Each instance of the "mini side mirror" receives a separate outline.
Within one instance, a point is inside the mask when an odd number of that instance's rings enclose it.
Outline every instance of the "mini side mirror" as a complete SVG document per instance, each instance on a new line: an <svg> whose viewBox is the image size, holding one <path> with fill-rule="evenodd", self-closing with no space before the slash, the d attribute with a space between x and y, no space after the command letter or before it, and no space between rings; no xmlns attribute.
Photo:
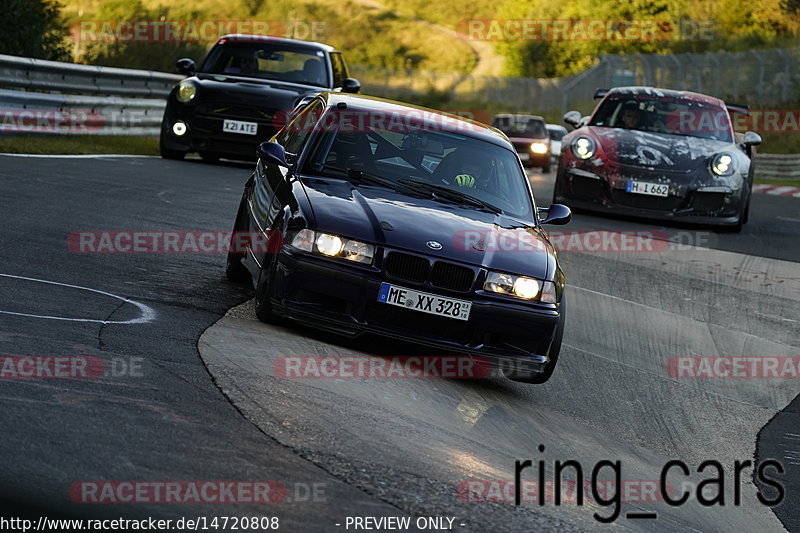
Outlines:
<svg viewBox="0 0 800 533"><path fill-rule="evenodd" d="M177 61L176 66L178 72L185 75L190 76L196 73L196 67L195 63L192 59L188 58L182 58Z"/></svg>

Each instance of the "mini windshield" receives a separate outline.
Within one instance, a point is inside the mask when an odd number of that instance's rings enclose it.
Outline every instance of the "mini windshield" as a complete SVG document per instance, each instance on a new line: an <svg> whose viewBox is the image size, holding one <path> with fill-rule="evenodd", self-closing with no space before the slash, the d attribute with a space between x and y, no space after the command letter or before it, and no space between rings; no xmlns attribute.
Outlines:
<svg viewBox="0 0 800 533"><path fill-rule="evenodd" d="M329 77L326 59L323 51L313 48L266 42L243 42L229 41L213 48L203 63L200 71L207 73L269 79L325 87L329 86Z"/></svg>

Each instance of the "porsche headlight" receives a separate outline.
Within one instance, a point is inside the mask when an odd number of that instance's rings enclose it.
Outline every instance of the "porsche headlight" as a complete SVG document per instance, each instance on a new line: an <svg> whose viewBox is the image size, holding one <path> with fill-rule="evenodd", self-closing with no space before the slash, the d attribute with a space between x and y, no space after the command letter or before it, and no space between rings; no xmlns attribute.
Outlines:
<svg viewBox="0 0 800 533"><path fill-rule="evenodd" d="M533 153L538 154L544 154L548 152L548 148L546 144L541 142L534 142L530 144L530 149Z"/></svg>
<svg viewBox="0 0 800 533"><path fill-rule="evenodd" d="M197 93L197 89L196 85L192 82L188 80L184 80L179 83L176 95L177 100L182 103L187 103L193 99L194 99Z"/></svg>
<svg viewBox="0 0 800 533"><path fill-rule="evenodd" d="M729 153L724 152L716 155L711 161L711 172L717 176L723 177L732 175L736 169L736 159Z"/></svg>
<svg viewBox="0 0 800 533"><path fill-rule="evenodd" d="M581 136L572 141L572 150L575 156L581 159L589 159L595 154L596 146L594 140L589 137Z"/></svg>
<svg viewBox="0 0 800 533"><path fill-rule="evenodd" d="M484 286L484 290L500 294L504 294L527 300L535 299L539 295L542 285L540 281L534 278L490 271L487 276Z"/></svg>
<svg viewBox="0 0 800 533"><path fill-rule="evenodd" d="M315 252L328 257L334 257L365 264L371 264L374 256L374 246L360 241L349 239L333 234L303 229L294 236L291 242L291 246L296 249L308 252Z"/></svg>

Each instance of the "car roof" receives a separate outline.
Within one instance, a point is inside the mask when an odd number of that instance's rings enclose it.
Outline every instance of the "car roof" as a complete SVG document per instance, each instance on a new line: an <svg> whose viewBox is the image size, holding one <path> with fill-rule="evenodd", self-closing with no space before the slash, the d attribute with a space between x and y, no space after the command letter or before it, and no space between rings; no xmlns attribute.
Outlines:
<svg viewBox="0 0 800 533"><path fill-rule="evenodd" d="M503 118L508 118L516 120L521 120L525 119L526 120L533 119L538 120L544 122L543 117L535 115L527 114L518 114L504 113L495 115L494 119Z"/></svg>
<svg viewBox="0 0 800 533"><path fill-rule="evenodd" d="M625 87L616 87L609 90L605 98L616 96L645 96L662 97L691 100L696 102L725 107L725 103L720 99L706 95L689 91L683 91L644 86L629 86Z"/></svg>
<svg viewBox="0 0 800 533"><path fill-rule="evenodd" d="M299 44L311 48L315 48L329 52L336 51L333 47L322 43L295 39L285 38L264 35L238 34L228 34L221 37L218 41L218 43L223 40L252 42L255 41L273 42L283 44Z"/></svg>
<svg viewBox="0 0 800 533"><path fill-rule="evenodd" d="M477 121L441 111L392 100L371 96L327 91L320 94L325 100L329 109L344 103L349 111L378 112L388 114L397 113L401 115L410 111L421 111L429 115L414 116L415 123L421 121L436 128L432 131L442 131L466 136L486 141L499 146L513 150L513 146L504 133L497 129ZM446 121L439 120L432 115L441 118L446 118Z"/></svg>
<svg viewBox="0 0 800 533"><path fill-rule="evenodd" d="M563 130L566 131L566 128L563 126L556 124L547 123L546 126L547 129L559 130Z"/></svg>

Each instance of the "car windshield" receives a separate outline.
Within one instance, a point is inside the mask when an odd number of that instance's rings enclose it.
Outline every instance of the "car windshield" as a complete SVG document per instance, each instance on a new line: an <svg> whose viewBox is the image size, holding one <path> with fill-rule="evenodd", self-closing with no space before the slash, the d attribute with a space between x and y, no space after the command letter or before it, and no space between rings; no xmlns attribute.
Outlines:
<svg viewBox="0 0 800 533"><path fill-rule="evenodd" d="M608 98L602 103L593 116L590 125L629 129L712 139L732 143L732 131L729 114L725 108L704 102L685 98L663 97L632 97Z"/></svg>
<svg viewBox="0 0 800 533"><path fill-rule="evenodd" d="M552 141L559 141L563 138L567 131L560 128L548 128L548 133Z"/></svg>
<svg viewBox="0 0 800 533"><path fill-rule="evenodd" d="M544 137L548 136L543 120L531 117L497 117L492 125L500 130L508 136L540 137Z"/></svg>
<svg viewBox="0 0 800 533"><path fill-rule="evenodd" d="M248 77L284 81L325 87L329 86L328 73L324 52L314 48L267 42L243 42L229 41L225 43L215 46L204 61L200 72Z"/></svg>
<svg viewBox="0 0 800 533"><path fill-rule="evenodd" d="M426 123L399 123L367 120L348 111L331 110L321 122L334 125L317 140L305 169L319 174L377 185L379 180L400 190L432 197L446 203L456 203L503 213L526 220L533 220L533 203L525 176L513 151L459 132L446 131Z"/></svg>

